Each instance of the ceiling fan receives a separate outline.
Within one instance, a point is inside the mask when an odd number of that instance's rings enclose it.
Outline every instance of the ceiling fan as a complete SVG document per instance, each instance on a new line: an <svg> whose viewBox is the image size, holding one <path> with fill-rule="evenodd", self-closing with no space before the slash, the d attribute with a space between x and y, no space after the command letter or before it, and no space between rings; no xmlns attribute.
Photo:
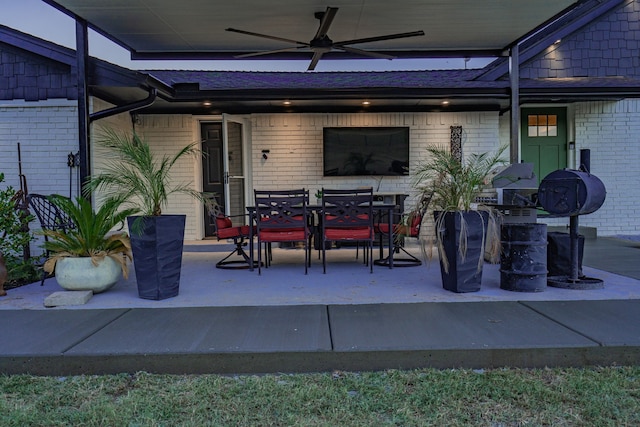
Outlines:
<svg viewBox="0 0 640 427"><path fill-rule="evenodd" d="M403 38L419 36L425 35L423 31L418 31L365 38L334 42L327 35L330 26L338 10L336 7L327 7L326 11L322 12L317 12L313 15L320 20L319 27L313 39L309 42L305 42L247 31L231 28L225 29L227 31L291 43L297 45L292 47L267 51L244 54L236 56L236 58L246 58L308 48L314 53L310 64L307 70L314 70L318 62L324 54L336 49L374 58L389 59L395 58L390 55L359 49L348 45Z"/></svg>

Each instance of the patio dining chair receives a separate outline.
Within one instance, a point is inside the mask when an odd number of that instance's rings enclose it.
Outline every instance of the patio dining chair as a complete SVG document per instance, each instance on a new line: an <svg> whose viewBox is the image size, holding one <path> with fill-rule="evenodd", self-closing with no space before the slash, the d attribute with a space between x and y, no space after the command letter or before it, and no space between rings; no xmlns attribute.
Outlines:
<svg viewBox="0 0 640 427"><path fill-rule="evenodd" d="M309 191L304 189L296 189L294 190L254 190L256 223L256 234L258 238L258 273L261 274L261 248L264 243L266 253L264 264L268 266L271 260L271 243L294 242L302 242L304 246L305 258L305 274L307 274L310 263L310 231L307 206L309 199Z"/></svg>
<svg viewBox="0 0 640 427"><path fill-rule="evenodd" d="M238 217L245 217L245 215L238 215L232 216L226 215L221 210L219 205L215 204L211 209L209 214L213 217L212 223L218 240L232 240L235 247L232 251L221 260L216 263L216 268L227 269L246 269L251 267L251 258L244 249L250 236L256 233L254 228L254 233L252 233L249 225L234 225L232 219ZM240 257L235 259L229 259L233 256ZM254 260L253 267L258 266Z"/></svg>
<svg viewBox="0 0 640 427"><path fill-rule="evenodd" d="M43 231L50 230L65 233L76 228L75 223L61 210L50 200L48 196L32 193L27 196L27 202L30 209L35 215L38 220ZM46 273L43 268L43 273L41 283L42 287L46 278ZM49 251L45 251L45 257L49 258ZM44 236L45 241L49 241L47 235Z"/></svg>
<svg viewBox="0 0 640 427"><path fill-rule="evenodd" d="M407 251L404 246L404 239L408 237L418 239L423 217L423 212L419 211L413 211L407 214L397 214L400 220L393 223L392 248L389 248L389 257L383 258L383 246L389 235L389 224L386 222L379 222L374 225L375 233L380 235L380 255L378 260L374 261L375 265L388 266L390 261L390 257L393 256L393 267L403 267L418 266L422 264L422 261ZM403 257L399 258L393 255L391 251L395 254L402 252L404 253Z"/></svg>
<svg viewBox="0 0 640 427"><path fill-rule="evenodd" d="M374 235L373 216L373 189L326 189L322 188L322 196L321 227L323 272L326 273L326 241L364 243L365 261L370 266L370 272L374 271L372 259Z"/></svg>

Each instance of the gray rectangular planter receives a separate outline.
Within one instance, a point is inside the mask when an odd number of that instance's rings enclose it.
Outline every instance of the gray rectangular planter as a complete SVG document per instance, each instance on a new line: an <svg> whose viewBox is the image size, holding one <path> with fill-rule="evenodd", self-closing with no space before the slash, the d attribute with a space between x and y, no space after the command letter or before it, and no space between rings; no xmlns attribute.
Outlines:
<svg viewBox="0 0 640 427"><path fill-rule="evenodd" d="M482 278L482 268L478 269L479 261L484 255L483 236L484 238L488 216L486 212L472 211L467 212L457 211L445 212L445 217L442 223L443 229L435 231L440 234L450 267L446 273L441 261L440 263L443 288L450 291L460 293L475 292L480 290ZM467 241L467 247L466 256L463 258L459 250L459 244L463 218L466 223ZM436 219L439 212L433 212ZM439 257L442 261L442 253Z"/></svg>
<svg viewBox="0 0 640 427"><path fill-rule="evenodd" d="M186 215L163 215L154 217L143 217L140 231L133 225L138 217L129 217L128 221L133 255L133 262L135 270L139 296L144 299L159 300L177 296L179 292L179 287Z"/></svg>

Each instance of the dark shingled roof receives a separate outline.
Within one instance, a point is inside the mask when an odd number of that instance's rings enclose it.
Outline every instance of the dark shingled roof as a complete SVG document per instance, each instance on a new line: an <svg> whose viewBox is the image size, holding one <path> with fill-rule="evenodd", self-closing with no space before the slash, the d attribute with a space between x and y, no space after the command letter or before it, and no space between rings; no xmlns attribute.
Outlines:
<svg viewBox="0 0 640 427"><path fill-rule="evenodd" d="M406 71L368 72L255 72L233 71L200 71L178 70L148 70L142 71L170 85L189 83L198 83L201 90L239 90L298 89L356 89L379 88L417 89L424 88L480 88L505 87L509 83L501 82L474 81L475 77L482 73L481 69L464 70Z"/></svg>

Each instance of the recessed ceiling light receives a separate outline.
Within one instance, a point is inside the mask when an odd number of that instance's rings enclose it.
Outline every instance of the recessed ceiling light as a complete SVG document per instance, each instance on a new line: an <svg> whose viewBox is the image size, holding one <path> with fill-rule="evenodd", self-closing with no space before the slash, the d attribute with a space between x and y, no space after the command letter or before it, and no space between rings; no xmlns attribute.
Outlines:
<svg viewBox="0 0 640 427"><path fill-rule="evenodd" d="M364 106L369 106L370 104L370 102L368 101L363 101L362 104Z"/></svg>
<svg viewBox="0 0 640 427"><path fill-rule="evenodd" d="M209 101L204 101L203 103L203 107L204 106L208 107L212 105L213 104Z"/></svg>
<svg viewBox="0 0 640 427"><path fill-rule="evenodd" d="M287 106L291 105L291 101L285 100L287 101L283 101L283 105Z"/></svg>
<svg viewBox="0 0 640 427"><path fill-rule="evenodd" d="M449 103L449 101L445 101L447 100L443 101L442 100L442 105L448 105Z"/></svg>

